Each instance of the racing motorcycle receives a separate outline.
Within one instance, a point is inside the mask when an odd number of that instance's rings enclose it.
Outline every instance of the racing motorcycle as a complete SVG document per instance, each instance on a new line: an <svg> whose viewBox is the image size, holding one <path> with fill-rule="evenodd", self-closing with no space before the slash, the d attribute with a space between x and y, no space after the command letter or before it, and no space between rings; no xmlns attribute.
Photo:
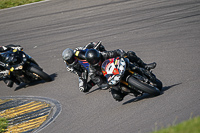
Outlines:
<svg viewBox="0 0 200 133"><path fill-rule="evenodd" d="M119 58L114 58L106 60L103 62L101 67L103 75L106 77L107 82L111 87L117 85L120 81L120 88L122 92L127 93L131 93L135 95L136 96L144 94L142 93L147 93L151 95L159 95L162 88L162 82L158 79L156 77L151 71L140 67L136 64L131 64L127 58L121 58L117 57ZM88 49L85 50L74 54L78 57L78 62L88 70L89 64L85 59L85 54L87 50ZM99 48L102 44L101 45L101 41L100 41L95 45L94 49L100 50L99 49ZM132 68L134 69L129 69Z"/></svg>
<svg viewBox="0 0 200 133"><path fill-rule="evenodd" d="M103 75L106 77L107 82L111 87L116 85L120 83L120 88L123 94L124 93L129 94L131 93L135 95L136 96L140 96L144 93L147 93L153 96L159 95L162 88L162 82L158 79L156 77L151 71L147 70L129 62L130 61L126 58L116 57L118 58L113 58L106 60L103 62L101 67Z"/></svg>
<svg viewBox="0 0 200 133"><path fill-rule="evenodd" d="M28 55L22 50L19 50L15 49L6 52L2 54L2 56L4 59L5 64L1 62L1 65L8 70L8 76L13 77L15 77L21 84L21 82L26 83L30 83L34 81L40 80L44 80L44 81L48 82L52 80L50 76L46 73L43 70L35 61L32 57Z"/></svg>

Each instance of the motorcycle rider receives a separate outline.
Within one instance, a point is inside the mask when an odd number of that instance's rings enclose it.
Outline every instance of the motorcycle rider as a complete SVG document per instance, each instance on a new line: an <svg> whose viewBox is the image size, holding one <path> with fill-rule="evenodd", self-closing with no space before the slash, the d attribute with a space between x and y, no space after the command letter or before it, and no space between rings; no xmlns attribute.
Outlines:
<svg viewBox="0 0 200 133"><path fill-rule="evenodd" d="M89 49L93 49L96 44L95 42L92 42L87 45L83 47L79 47L74 50L73 50L69 48L65 49L62 54L63 59L66 65L67 71L70 71L74 73L79 76L79 87L80 91L84 92L88 92L96 83L101 89L106 89L109 87L105 81L107 81L103 78L105 78L101 73L100 66L98 71L96 71L93 69L94 71L90 71L90 73L97 73L99 74L95 75L94 74L90 76L92 80L90 80L87 84L88 75L88 71L82 66L78 63L78 58L85 59L85 52L87 52L83 50ZM130 58L136 59L134 60L136 62L146 68L151 68L152 70L154 66L155 68L155 64L146 64L138 57L136 55L133 51L130 51L125 54ZM103 55L108 57L109 58L116 57L121 55L121 52L124 56L125 52L122 50L117 50L113 52L107 52ZM112 90L112 92L113 94L115 99L122 99L120 98L116 98L120 96L116 96L119 95L121 96L124 95L117 91L115 91L119 89L116 89ZM100 44L99 51L104 52L106 51L103 45L101 45ZM91 60L95 60L95 57L94 59ZM111 54L108 54L109 53ZM108 56L109 55L111 56ZM121 94L118 94L119 93Z"/></svg>
<svg viewBox="0 0 200 133"><path fill-rule="evenodd" d="M147 69L151 69L155 68L156 64L157 63L146 64L138 57L136 55L133 51L128 51L127 53L124 51L120 49L119 49L112 51L106 51L100 52L94 49L91 49L86 52L85 57L87 61L90 65L89 70L89 75L93 82L99 86L104 86L111 89L111 93L113 97L116 101L122 101L123 99L127 94L126 92L122 92L120 89L120 83L114 86L109 86L105 83L106 81L101 70L101 65L105 60L111 58L115 58L119 56L122 57L128 56L127 57L130 61L130 62L138 64L139 66L144 68Z"/></svg>
<svg viewBox="0 0 200 133"><path fill-rule="evenodd" d="M6 59L10 57L5 56L7 55L6 52L12 50L23 50L23 48L19 45L10 44L5 46L0 46L0 78L3 78L3 80L8 87L13 87L14 81L17 84L21 83L13 76L8 74L9 73L8 66L6 66Z"/></svg>
<svg viewBox="0 0 200 133"><path fill-rule="evenodd" d="M66 65L67 71L69 71L77 75L78 75L79 79L79 89L80 91L85 93L89 91L95 84L91 79L89 82L87 82L88 78L88 73L87 69L78 62L78 59L85 60L85 53L87 49L90 49L95 47L96 43L95 42L91 42L86 45L87 46L82 47L78 47L73 50L69 48L65 49L62 53L62 57ZM99 48L100 51L105 51L105 49L103 45L102 44Z"/></svg>

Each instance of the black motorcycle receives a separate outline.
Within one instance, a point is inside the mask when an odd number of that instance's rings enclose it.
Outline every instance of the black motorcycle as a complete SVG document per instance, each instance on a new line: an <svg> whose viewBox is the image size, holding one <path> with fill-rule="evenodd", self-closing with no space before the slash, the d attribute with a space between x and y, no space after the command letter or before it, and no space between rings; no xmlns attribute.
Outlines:
<svg viewBox="0 0 200 133"><path fill-rule="evenodd" d="M4 64L2 63L0 64L5 66L3 67L5 68L9 71L8 76L12 78L13 77L19 82L27 83L27 84L32 82L35 81L39 80L43 80L47 82L51 81L52 80L50 76L46 73L43 70L35 61L32 57L28 55L24 52L22 50L18 50L14 49L6 52L2 54L2 56L4 59Z"/></svg>
<svg viewBox="0 0 200 133"><path fill-rule="evenodd" d="M152 72L143 68L141 68L134 64L131 64L127 58L123 58L117 57L119 58L112 58L104 61L101 67L102 68L102 72L106 78L107 79L107 83L111 86L119 85L120 82L120 88L123 93L131 93L135 95L136 96L144 94L142 93L147 93L153 96L159 95L161 90L162 90L162 82L158 79L156 77Z"/></svg>

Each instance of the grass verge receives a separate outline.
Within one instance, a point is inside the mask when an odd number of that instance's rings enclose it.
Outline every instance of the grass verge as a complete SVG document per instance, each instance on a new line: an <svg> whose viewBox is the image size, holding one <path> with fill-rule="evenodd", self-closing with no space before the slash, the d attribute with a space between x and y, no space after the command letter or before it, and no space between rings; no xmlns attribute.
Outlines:
<svg viewBox="0 0 200 133"><path fill-rule="evenodd" d="M196 117L187 121L185 121L181 123L174 126L171 126L167 128L159 130L160 131L155 131L151 133L200 133L200 117Z"/></svg>
<svg viewBox="0 0 200 133"><path fill-rule="evenodd" d="M17 6L27 4L37 2L42 1L44 0L0 0L0 9L8 8Z"/></svg>
<svg viewBox="0 0 200 133"><path fill-rule="evenodd" d="M0 133L2 133L6 131L8 125L8 121L4 118L1 118L0 116Z"/></svg>

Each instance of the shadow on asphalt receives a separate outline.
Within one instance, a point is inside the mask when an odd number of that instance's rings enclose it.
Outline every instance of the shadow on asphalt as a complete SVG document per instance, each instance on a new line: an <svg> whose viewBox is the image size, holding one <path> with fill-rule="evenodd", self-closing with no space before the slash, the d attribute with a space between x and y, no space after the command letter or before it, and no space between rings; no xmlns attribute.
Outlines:
<svg viewBox="0 0 200 133"><path fill-rule="evenodd" d="M16 87L14 91L21 90L19 89L25 88L29 86L34 86L38 84L47 83L43 80L38 80L40 81L35 81L31 83L27 84L26 83L22 83L17 87ZM57 76L57 74L55 73L51 74L50 76L52 79L53 82Z"/></svg>
<svg viewBox="0 0 200 133"><path fill-rule="evenodd" d="M97 88L95 89L90 91L85 94L89 94L99 90L103 90L101 88Z"/></svg>
<svg viewBox="0 0 200 133"><path fill-rule="evenodd" d="M141 96L136 97L123 103L123 105L128 104L130 103L139 101L144 99L156 97L156 96L152 96L148 94L144 93L146 94L144 94ZM168 89L175 87L173 86L177 86L183 83L179 83L169 86L167 86L163 87L160 95L158 95L158 96L163 95L165 91L170 90ZM85 94L89 94L94 92L97 91L102 90L103 89L97 88L95 89L90 91ZM132 96L135 96L131 94L129 94ZM110 90L108 89L107 89L108 91Z"/></svg>
<svg viewBox="0 0 200 133"><path fill-rule="evenodd" d="M123 105L128 104L130 103L139 101L144 99L151 98L155 97L156 96L152 96L150 95L145 93L144 95L143 93L143 95L130 100L123 103ZM161 95L163 95L165 91L170 90L168 89L175 87L173 86L177 86L183 83L178 83L170 86L166 86L162 88ZM160 96L159 94L158 96Z"/></svg>
<svg viewBox="0 0 200 133"><path fill-rule="evenodd" d="M49 76L53 79L51 80L54 81L58 74L56 73L54 73Z"/></svg>

